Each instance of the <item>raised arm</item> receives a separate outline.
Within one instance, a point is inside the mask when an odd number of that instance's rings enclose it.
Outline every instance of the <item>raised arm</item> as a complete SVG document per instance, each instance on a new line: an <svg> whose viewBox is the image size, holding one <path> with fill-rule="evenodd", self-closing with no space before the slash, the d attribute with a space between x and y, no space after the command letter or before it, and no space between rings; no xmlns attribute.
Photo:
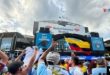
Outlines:
<svg viewBox="0 0 110 75"><path fill-rule="evenodd" d="M20 61L20 60L25 53L27 51L23 50L21 54L14 60L16 61Z"/></svg>
<svg viewBox="0 0 110 75"><path fill-rule="evenodd" d="M32 67L34 63L36 56L38 52L38 50L39 49L35 48L34 53L31 58L29 63L25 69L26 72L30 72L29 71Z"/></svg>
<svg viewBox="0 0 110 75"><path fill-rule="evenodd" d="M52 42L52 44L41 56L39 60L40 61L44 60L43 61L45 60L47 55L57 44L57 42Z"/></svg>
<svg viewBox="0 0 110 75"><path fill-rule="evenodd" d="M3 63L6 64L8 63L8 57L5 53L0 50L0 57Z"/></svg>

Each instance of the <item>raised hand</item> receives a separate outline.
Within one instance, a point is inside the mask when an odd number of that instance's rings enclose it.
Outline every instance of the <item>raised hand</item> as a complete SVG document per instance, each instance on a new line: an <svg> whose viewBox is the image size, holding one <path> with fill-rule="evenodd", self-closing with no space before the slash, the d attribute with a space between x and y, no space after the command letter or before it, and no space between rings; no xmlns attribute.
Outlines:
<svg viewBox="0 0 110 75"><path fill-rule="evenodd" d="M51 47L54 47L58 45L58 42L54 41L53 40Z"/></svg>

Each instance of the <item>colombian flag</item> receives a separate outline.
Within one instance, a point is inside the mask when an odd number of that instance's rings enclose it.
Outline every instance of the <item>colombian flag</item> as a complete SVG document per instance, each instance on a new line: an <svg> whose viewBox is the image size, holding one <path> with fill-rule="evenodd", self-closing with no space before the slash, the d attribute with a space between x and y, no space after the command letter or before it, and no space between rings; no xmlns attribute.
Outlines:
<svg viewBox="0 0 110 75"><path fill-rule="evenodd" d="M69 38L65 38L65 40L67 43L75 45L80 48L85 48L90 49L90 43L88 42L83 41L75 39Z"/></svg>
<svg viewBox="0 0 110 75"><path fill-rule="evenodd" d="M74 44L69 44L70 49L75 51L82 52L83 50L81 48Z"/></svg>
<svg viewBox="0 0 110 75"><path fill-rule="evenodd" d="M65 45L68 47L70 48L68 49L75 51L80 52L84 51L82 49L75 44L68 43L67 40ZM65 39L66 41L66 38Z"/></svg>

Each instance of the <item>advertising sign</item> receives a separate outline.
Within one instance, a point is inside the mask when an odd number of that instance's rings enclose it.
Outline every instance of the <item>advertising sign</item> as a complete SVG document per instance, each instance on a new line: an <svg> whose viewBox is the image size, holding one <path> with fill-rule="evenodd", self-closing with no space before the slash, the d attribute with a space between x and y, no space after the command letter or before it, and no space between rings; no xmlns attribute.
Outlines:
<svg viewBox="0 0 110 75"><path fill-rule="evenodd" d="M81 60L97 60L99 58L104 58L101 56L97 56L99 57L93 56L79 56L77 57ZM61 59L71 59L71 56L61 56Z"/></svg>
<svg viewBox="0 0 110 75"><path fill-rule="evenodd" d="M105 50L104 46L103 39L98 37L91 37L91 43L93 52L94 51L104 51Z"/></svg>
<svg viewBox="0 0 110 75"><path fill-rule="evenodd" d="M47 49L49 46L50 48L50 46L52 42L52 35L49 33L37 33L36 36L36 42L35 42L38 47L41 48Z"/></svg>
<svg viewBox="0 0 110 75"><path fill-rule="evenodd" d="M85 27L84 27L80 25L75 24L71 25L67 25L63 26L56 23L43 22L39 22L38 26L38 30L37 31L41 30L40 29L40 27L46 27L50 28L50 30L52 34L57 34L61 33L59 34L68 33L77 34L86 35L87 33L85 31Z"/></svg>

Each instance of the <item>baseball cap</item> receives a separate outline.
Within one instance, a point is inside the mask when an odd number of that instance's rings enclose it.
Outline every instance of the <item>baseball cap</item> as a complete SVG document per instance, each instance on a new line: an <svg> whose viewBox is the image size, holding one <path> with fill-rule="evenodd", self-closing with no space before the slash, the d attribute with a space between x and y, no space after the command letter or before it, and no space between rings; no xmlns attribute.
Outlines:
<svg viewBox="0 0 110 75"><path fill-rule="evenodd" d="M10 74L15 74L18 70L24 63L20 61L16 61L12 62L12 63L8 65L8 72L12 73Z"/></svg>
<svg viewBox="0 0 110 75"><path fill-rule="evenodd" d="M54 65L57 65L59 63L60 59L60 54L56 52L49 52L46 58L46 62L47 61L53 62Z"/></svg>

